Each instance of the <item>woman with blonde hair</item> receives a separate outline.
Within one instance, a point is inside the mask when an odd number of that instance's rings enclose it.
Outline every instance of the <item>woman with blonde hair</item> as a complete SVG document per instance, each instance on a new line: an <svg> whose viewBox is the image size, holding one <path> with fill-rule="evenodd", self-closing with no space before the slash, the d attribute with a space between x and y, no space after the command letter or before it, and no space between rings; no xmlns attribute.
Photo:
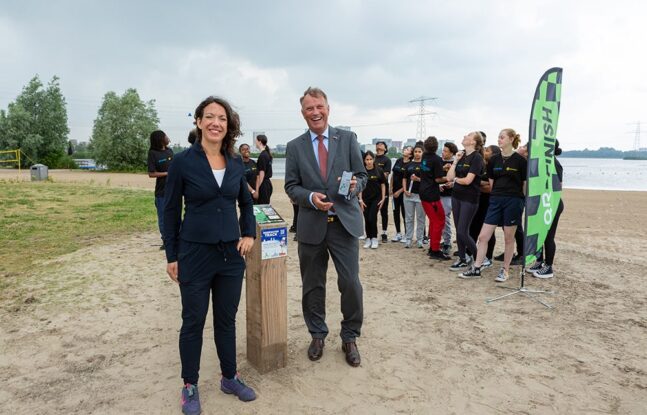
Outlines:
<svg viewBox="0 0 647 415"><path fill-rule="evenodd" d="M520 145L520 136L512 129L508 128L501 131L498 138L498 143L501 153L493 156L487 166L487 171L491 186L490 203L478 240L477 257L471 269L458 276L462 278L481 278L481 268L485 260L488 244L497 226L503 226L505 247L504 254L504 264L495 281L500 282L506 281L509 276L509 268L513 255L515 240L514 235L521 219L524 206L527 161L514 150Z"/></svg>

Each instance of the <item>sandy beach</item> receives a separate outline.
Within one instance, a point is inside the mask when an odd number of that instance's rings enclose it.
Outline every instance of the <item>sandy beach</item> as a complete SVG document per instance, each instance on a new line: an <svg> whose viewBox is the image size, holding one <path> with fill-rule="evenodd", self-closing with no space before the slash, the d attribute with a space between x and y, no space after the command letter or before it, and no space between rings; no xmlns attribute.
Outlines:
<svg viewBox="0 0 647 415"><path fill-rule="evenodd" d="M625 192L564 190L565 209L557 234L556 277L550 280L527 279L528 286L557 291L544 299L556 307L550 310L520 295L487 305L485 300L503 293L494 281L497 263L480 280L464 281L448 270L448 263L428 260L422 249L404 249L401 243L384 243L376 250L360 249L360 271L364 290L365 320L358 346L363 360L359 369L346 365L338 334L341 317L334 267L329 265L327 320L331 329L321 361L311 363L305 354L310 338L301 315L301 286L295 242L288 246L288 367L261 376L245 359L245 293L240 304L237 336L239 371L258 394L258 400L247 404L219 391L219 367L208 317L203 350L200 389L204 414L343 414L643 414L647 412L647 254L647 192ZM0 307L0 413L43 414L167 414L180 413L180 366L177 342L181 322L179 288L166 276L164 254L158 250L158 236L155 232L100 242L35 267L34 286L20 307ZM51 170L53 181L90 183L101 186L154 189L154 181L144 175ZM275 180L273 206L291 224L293 211L280 180ZM0 179L15 179L16 171L0 170ZM518 267L514 267L510 285L519 285ZM502 240L501 236L495 254L502 252ZM29 170L20 179L28 179Z"/></svg>

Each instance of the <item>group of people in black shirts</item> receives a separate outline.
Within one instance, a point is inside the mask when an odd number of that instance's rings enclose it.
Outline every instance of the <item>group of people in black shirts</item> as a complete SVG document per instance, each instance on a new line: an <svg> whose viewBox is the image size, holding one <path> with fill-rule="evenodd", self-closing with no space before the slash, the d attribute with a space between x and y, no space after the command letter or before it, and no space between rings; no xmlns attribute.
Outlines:
<svg viewBox="0 0 647 415"><path fill-rule="evenodd" d="M382 214L381 241L387 242L389 194L393 199L392 204L393 217L396 233L390 241L403 243L406 248L412 248L414 239L419 249L428 243L427 255L434 260L451 261L452 233L451 220L453 216L457 248L453 255L457 258L448 269L459 272L458 277L466 279L480 278L482 270L493 266L493 260L501 260L503 264L495 279L498 283L508 280L511 265L520 265L523 258L523 241L522 216L524 208L527 162L527 145L520 146L520 136L513 129L504 129L499 134L496 145L485 146L486 134L480 131L471 132L465 135L461 143L463 150L459 151L454 143L446 142L439 157L438 153L438 141L433 135L411 147L407 146L393 165L386 155L386 145L383 141L376 144L376 154L368 150L363 155L369 181L360 198L365 220L365 248L378 249L378 212ZM544 245L545 253L526 271L538 278L553 278L552 266L555 254L555 231L564 206L561 202ZM503 227L505 252L494 257L496 227ZM562 181L562 165L555 159L559 180ZM558 142L554 155L562 154Z"/></svg>

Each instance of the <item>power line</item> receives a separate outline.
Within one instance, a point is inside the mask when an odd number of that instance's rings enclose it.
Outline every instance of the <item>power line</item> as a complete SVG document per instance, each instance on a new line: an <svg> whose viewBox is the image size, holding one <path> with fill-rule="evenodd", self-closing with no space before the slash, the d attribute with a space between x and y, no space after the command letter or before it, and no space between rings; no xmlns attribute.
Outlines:
<svg viewBox="0 0 647 415"><path fill-rule="evenodd" d="M638 121L634 123L629 123L629 125L635 125L635 131L633 132L634 136L634 151L639 151L641 148L641 124L645 124Z"/></svg>
<svg viewBox="0 0 647 415"><path fill-rule="evenodd" d="M420 96L409 101L409 103L414 103L418 102L419 106L417 114L411 114L411 116L418 116L417 127L417 132L416 134L417 140L424 140L426 133L426 124L425 115L435 115L437 112L427 112L425 109L425 101L433 101L439 99L436 97L428 97Z"/></svg>

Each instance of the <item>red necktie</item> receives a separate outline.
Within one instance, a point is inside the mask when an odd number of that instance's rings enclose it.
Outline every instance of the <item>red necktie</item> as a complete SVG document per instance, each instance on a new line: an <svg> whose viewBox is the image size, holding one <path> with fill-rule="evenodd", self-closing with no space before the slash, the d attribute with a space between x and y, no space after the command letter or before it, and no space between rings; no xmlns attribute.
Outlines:
<svg viewBox="0 0 647 415"><path fill-rule="evenodd" d="M328 151L325 146L323 142L324 138L321 134L317 137L318 141L318 154L320 173L325 182L327 178L327 163Z"/></svg>

